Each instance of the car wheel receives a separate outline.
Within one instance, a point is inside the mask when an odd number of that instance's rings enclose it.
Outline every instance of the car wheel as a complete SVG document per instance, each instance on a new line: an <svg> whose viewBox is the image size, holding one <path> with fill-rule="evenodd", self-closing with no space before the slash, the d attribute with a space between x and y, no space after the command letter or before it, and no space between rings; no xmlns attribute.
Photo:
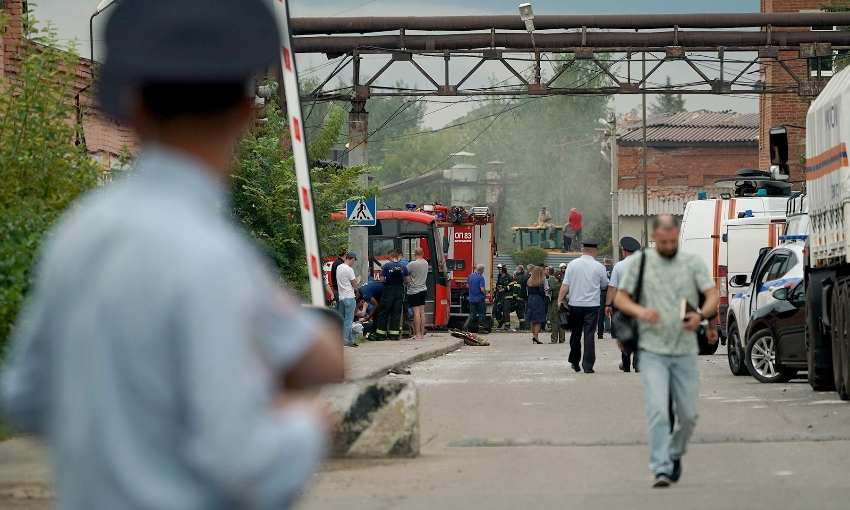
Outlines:
<svg viewBox="0 0 850 510"><path fill-rule="evenodd" d="M821 358L826 355L825 350L825 346L815 346L812 331L817 328L814 317L814 311L811 305L813 302L811 287L807 285L806 290L806 337L807 361L808 381L814 391L830 391L834 389L834 384L833 375L830 371L829 366L818 368Z"/></svg>
<svg viewBox="0 0 850 510"><path fill-rule="evenodd" d="M838 285L834 285L832 290L832 294L830 314L830 325L832 341L832 351L833 373L836 391L842 400L848 400L848 394L844 382L843 372L842 339L844 328L841 322L842 315L840 294L838 291Z"/></svg>
<svg viewBox="0 0 850 510"><path fill-rule="evenodd" d="M777 363L776 348L776 342L770 331L766 330L761 330L753 335L748 343L746 351L746 364L749 371L754 378L760 382L765 383L776 383L787 382L790 378L790 372L783 370L781 366Z"/></svg>
<svg viewBox="0 0 850 510"><path fill-rule="evenodd" d="M736 323L730 321L729 326L729 338L727 342L727 354L730 370L734 375L738 376L749 375L749 371L744 360L744 353L741 344L740 334Z"/></svg>

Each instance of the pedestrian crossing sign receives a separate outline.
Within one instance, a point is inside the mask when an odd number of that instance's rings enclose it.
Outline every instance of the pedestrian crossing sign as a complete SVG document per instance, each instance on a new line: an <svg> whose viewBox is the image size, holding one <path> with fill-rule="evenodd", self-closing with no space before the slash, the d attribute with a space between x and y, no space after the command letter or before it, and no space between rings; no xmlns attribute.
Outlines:
<svg viewBox="0 0 850 510"><path fill-rule="evenodd" d="M372 198L359 198L347 201L346 214L348 219L353 226L367 227L376 225L376 200L373 196Z"/></svg>

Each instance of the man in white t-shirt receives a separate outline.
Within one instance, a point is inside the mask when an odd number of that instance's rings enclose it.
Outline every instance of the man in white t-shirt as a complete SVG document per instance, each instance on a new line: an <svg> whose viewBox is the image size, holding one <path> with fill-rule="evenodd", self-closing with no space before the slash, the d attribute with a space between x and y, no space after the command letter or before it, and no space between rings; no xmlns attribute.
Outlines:
<svg viewBox="0 0 850 510"><path fill-rule="evenodd" d="M352 327L356 305L355 290L360 284L360 278L356 277L352 267L357 258L356 252L347 252L344 263L339 265L337 269L337 275L339 302L339 311L343 316L344 337L345 345L351 347L359 347L354 341Z"/></svg>
<svg viewBox="0 0 850 510"><path fill-rule="evenodd" d="M429 268L428 261L424 259L424 251L421 247L414 250L415 260L407 265L411 282L407 289L408 302L413 312L414 332L414 339L420 340L425 338L425 306L427 291L427 279Z"/></svg>

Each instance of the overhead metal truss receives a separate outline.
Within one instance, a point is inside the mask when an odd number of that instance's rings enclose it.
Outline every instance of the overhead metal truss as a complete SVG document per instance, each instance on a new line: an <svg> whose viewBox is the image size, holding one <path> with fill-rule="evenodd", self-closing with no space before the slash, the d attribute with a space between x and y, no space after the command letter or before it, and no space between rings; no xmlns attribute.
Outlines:
<svg viewBox="0 0 850 510"><path fill-rule="evenodd" d="M584 22L571 31L526 33L497 31L522 29L522 24L517 16L410 18L304 18L292 20L296 34L385 32L396 26L396 34L315 36L299 35L293 43L296 53L324 53L330 58L346 58L315 90L303 98L310 101L337 100L364 101L371 97L394 96L485 96L649 94L782 94L817 95L826 84L825 76L795 73L799 59L829 59L838 51L850 51L850 32L836 30L776 31L774 27L797 27L850 25L850 13L665 15L623 16L539 16L533 21L541 30L568 29ZM430 83L431 89L403 90L376 86L376 81L390 68L400 62L407 62ZM470 89L463 86L486 62L498 62L517 80L510 89ZM613 86L558 86L558 78L576 62L588 62L610 79ZM685 62L699 78L686 86L665 87L652 84L649 80L662 66L672 62ZM793 80L793 85L774 85L761 82L747 83L742 79L752 68L775 64ZM622 61L645 60L650 67L645 76L633 77L630 64L626 76L620 76L612 70L615 63L601 59L600 54L620 54ZM350 66L353 87L345 92L322 92L329 81ZM383 55L388 58L382 68L368 78L361 76L361 59L366 55ZM540 61L547 54L559 54L565 63L544 79ZM712 54L720 76L710 79L693 53ZM473 67L462 76L454 76L449 64L453 58L478 59ZM423 69L422 60L443 58L445 63L443 76L435 76ZM533 72L526 76L513 64L533 52ZM726 28L759 27L759 31L701 30L682 30L682 27L701 28ZM406 34L410 31L474 30L479 32L458 33ZM727 65L745 65L744 70L728 72ZM634 32L652 28L652 32Z"/></svg>

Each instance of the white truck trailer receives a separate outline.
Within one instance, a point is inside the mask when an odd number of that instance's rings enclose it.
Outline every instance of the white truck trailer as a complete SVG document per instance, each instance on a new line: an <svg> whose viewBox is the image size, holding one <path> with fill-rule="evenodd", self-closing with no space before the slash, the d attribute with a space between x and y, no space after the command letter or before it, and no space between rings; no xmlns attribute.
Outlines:
<svg viewBox="0 0 850 510"><path fill-rule="evenodd" d="M807 348L809 381L815 390L829 389L834 386L843 400L850 398L850 306L850 165L846 146L850 143L850 68L835 75L808 111L806 126L806 181L811 235L808 239L804 278L806 283L807 329Z"/></svg>

